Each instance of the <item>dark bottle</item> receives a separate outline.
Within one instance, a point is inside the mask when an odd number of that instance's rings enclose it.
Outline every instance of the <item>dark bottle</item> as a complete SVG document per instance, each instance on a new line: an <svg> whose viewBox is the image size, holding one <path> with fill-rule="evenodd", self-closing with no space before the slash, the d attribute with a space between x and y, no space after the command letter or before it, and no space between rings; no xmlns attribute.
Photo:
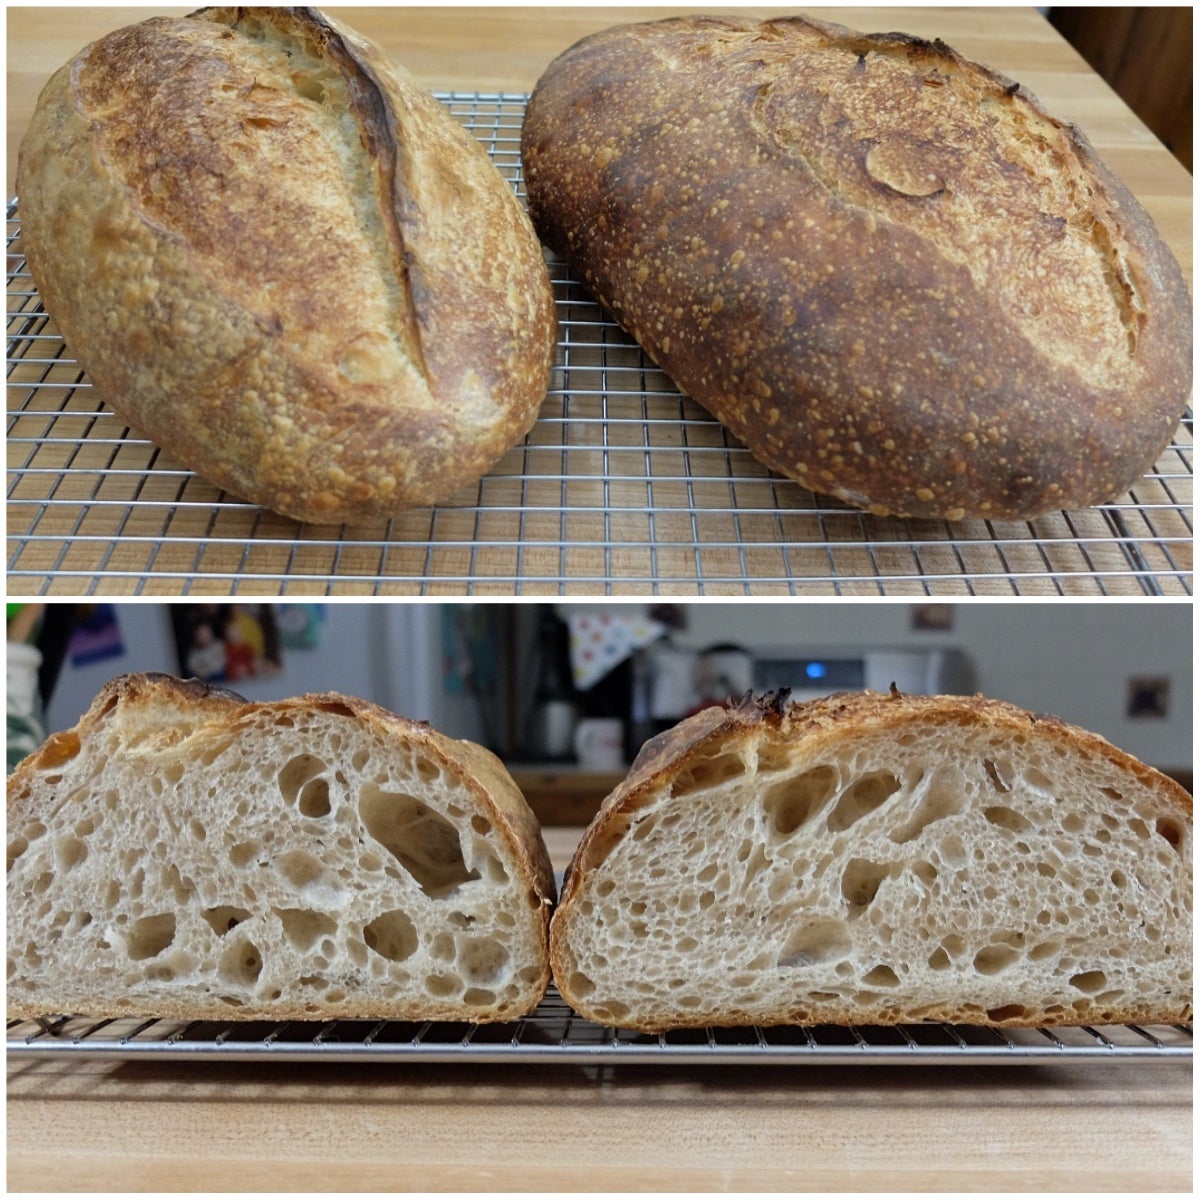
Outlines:
<svg viewBox="0 0 1200 1200"><path fill-rule="evenodd" d="M578 698L571 673L569 631L566 625L551 609L546 609L539 620L533 653L534 665L534 692L527 739L527 752L534 761L564 761L572 758L574 733L578 718Z"/></svg>

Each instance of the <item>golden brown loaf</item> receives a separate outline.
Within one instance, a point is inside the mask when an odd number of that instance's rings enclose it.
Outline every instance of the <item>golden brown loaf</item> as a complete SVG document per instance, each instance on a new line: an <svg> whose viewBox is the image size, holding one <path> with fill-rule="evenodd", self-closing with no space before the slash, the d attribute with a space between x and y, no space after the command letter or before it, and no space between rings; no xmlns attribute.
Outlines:
<svg viewBox="0 0 1200 1200"><path fill-rule="evenodd" d="M7 1003L12 1016L69 1013L208 1019L330 1019L343 1017L491 1021L511 1019L534 1007L548 984L547 930L555 883L538 824L510 776L490 752L354 698L325 693L270 703L249 703L231 693L163 676L132 675L109 683L74 729L53 736L10 777L8 801Z"/></svg>
<svg viewBox="0 0 1200 1200"><path fill-rule="evenodd" d="M480 476L533 425L548 383L557 326L544 254L519 203L478 142L402 69L340 24L308 8L212 8L183 19L156 18L116 31L84 49L48 82L21 147L18 180L23 251L50 314L102 397L123 419L198 474L235 494L302 521L355 522L438 501Z"/></svg>
<svg viewBox="0 0 1200 1200"><path fill-rule="evenodd" d="M702 1025L940 1021L1008 1025L1186 1021L1191 1015L1192 804L1187 791L1094 735L1065 723L983 698L883 696L864 692L789 707L779 695L703 711L645 745L627 780L607 798L576 851L550 928L553 978L570 1004L594 1021L649 1030Z"/></svg>
<svg viewBox="0 0 1200 1200"><path fill-rule="evenodd" d="M1191 306L1179 267L1145 213L1075 128L1050 116L1026 90L944 46L899 34L864 34L800 17L769 21L693 16L618 27L582 40L546 69L528 105L522 148L531 215L539 232L678 385L725 423L764 463L810 487L881 515L1020 518L1113 499L1155 461L1184 412L1191 388Z"/></svg>

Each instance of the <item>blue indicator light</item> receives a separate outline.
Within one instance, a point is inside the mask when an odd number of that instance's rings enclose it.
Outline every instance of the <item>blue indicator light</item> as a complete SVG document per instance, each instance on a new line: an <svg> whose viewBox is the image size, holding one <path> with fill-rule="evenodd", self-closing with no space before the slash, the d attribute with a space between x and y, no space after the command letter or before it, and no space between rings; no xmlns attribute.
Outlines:
<svg viewBox="0 0 1200 1200"><path fill-rule="evenodd" d="M824 664L819 662L808 662L805 667L805 673L808 678L812 680L818 680L824 678L826 674L826 668Z"/></svg>

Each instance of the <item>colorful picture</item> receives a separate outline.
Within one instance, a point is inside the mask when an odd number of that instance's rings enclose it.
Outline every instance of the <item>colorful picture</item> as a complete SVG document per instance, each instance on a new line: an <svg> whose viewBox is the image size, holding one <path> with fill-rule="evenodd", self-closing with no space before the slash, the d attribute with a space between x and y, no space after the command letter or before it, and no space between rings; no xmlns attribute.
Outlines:
<svg viewBox="0 0 1200 1200"><path fill-rule="evenodd" d="M115 606L110 604L79 605L76 624L71 634L68 649L71 662L75 667L123 656L125 649Z"/></svg>
<svg viewBox="0 0 1200 1200"><path fill-rule="evenodd" d="M269 605L242 604L190 604L171 607L180 670L183 675L209 682L234 683L240 680L275 675L282 667L280 642L273 612Z"/></svg>

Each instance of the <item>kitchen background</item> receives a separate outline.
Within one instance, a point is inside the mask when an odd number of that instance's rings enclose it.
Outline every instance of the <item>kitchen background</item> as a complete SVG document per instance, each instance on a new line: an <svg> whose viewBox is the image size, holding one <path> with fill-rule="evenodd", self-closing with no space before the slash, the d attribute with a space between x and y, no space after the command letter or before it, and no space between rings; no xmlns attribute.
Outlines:
<svg viewBox="0 0 1200 1200"><path fill-rule="evenodd" d="M10 615L10 643L17 623L41 646L45 725L49 731L72 726L108 678L127 671L164 671L221 681L252 700L325 690L356 694L455 735L486 743L514 767L544 820L545 796L574 796L575 812L556 808L549 818L584 819L646 738L701 705L754 689L788 686L800 696L862 688L981 693L1078 723L1191 786L1192 758L1192 623L1190 606L1159 603L935 604L840 603L518 604L181 604L51 605Z"/></svg>

